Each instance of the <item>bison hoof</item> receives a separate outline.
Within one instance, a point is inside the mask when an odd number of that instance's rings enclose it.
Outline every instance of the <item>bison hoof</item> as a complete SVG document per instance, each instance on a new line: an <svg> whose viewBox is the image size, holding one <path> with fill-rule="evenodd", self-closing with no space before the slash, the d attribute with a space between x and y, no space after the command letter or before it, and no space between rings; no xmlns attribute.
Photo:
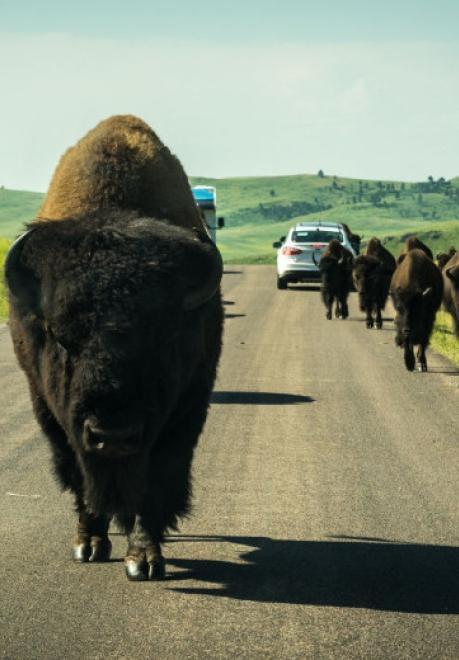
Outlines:
<svg viewBox="0 0 459 660"><path fill-rule="evenodd" d="M331 320L332 318L332 314L329 312L327 312L326 317L327 320Z"/></svg>
<svg viewBox="0 0 459 660"><path fill-rule="evenodd" d="M418 365L418 371L421 372L427 372L427 365L422 363Z"/></svg>
<svg viewBox="0 0 459 660"><path fill-rule="evenodd" d="M77 544L73 547L73 560L80 563L93 562L102 562L107 561L110 557L112 545L109 539L102 539L98 538L96 539L92 539L91 542L85 542Z"/></svg>
<svg viewBox="0 0 459 660"><path fill-rule="evenodd" d="M371 320L367 320L366 323L366 327L369 329L373 328L373 321Z"/></svg>
<svg viewBox="0 0 459 660"><path fill-rule="evenodd" d="M148 566L147 562L143 560L125 559L125 567L127 579L131 581L144 581L148 580Z"/></svg>
<svg viewBox="0 0 459 660"><path fill-rule="evenodd" d="M148 562L142 559L140 560L136 560L131 558L125 560L125 567L128 580L133 581L156 581L165 579L165 562L163 558Z"/></svg>
<svg viewBox="0 0 459 660"><path fill-rule="evenodd" d="M149 567L148 574L148 580L164 580L166 575L165 566L165 562L163 558L157 559L153 561L149 562L148 567Z"/></svg>
<svg viewBox="0 0 459 660"><path fill-rule="evenodd" d="M382 321L380 322L376 322L376 328L378 329L382 329L383 325Z"/></svg>
<svg viewBox="0 0 459 660"><path fill-rule="evenodd" d="M112 545L109 539L92 539L91 544L91 553L89 557L89 562L104 562L109 560L111 552Z"/></svg>
<svg viewBox="0 0 459 660"><path fill-rule="evenodd" d="M77 562L82 563L88 562L91 554L91 548L89 543L82 543L74 545L73 550L73 560Z"/></svg>

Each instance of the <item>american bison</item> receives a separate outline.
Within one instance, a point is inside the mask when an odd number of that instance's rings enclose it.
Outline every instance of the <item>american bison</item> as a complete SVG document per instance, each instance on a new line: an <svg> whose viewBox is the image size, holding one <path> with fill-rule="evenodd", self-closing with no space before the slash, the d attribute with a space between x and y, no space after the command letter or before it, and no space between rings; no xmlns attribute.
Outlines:
<svg viewBox="0 0 459 660"><path fill-rule="evenodd" d="M368 243L365 255L360 255L354 262L352 274L354 286L358 293L360 310L366 313L366 327L371 329L375 324L379 330L383 324L381 312L385 307L389 291L390 281L396 265L394 257L385 249L377 238L372 238ZM375 312L376 320L372 319Z"/></svg>
<svg viewBox="0 0 459 660"><path fill-rule="evenodd" d="M425 352L429 342L435 319L436 313L441 304L443 291L443 283L440 271L430 258L422 250L414 249L407 252L404 258L395 271L391 280L390 291L396 313L395 323L396 327L396 336L395 341L397 345L404 348L404 359L406 368L411 371L415 369L414 345L418 346L417 356L419 361L419 369L427 372L427 364Z"/></svg>
<svg viewBox="0 0 459 660"><path fill-rule="evenodd" d="M132 116L116 116L102 122L64 155L57 168L38 219L30 223L27 232L12 246L4 266L11 308L10 326L16 355L28 378L35 415L50 443L56 475L62 487L74 493L78 522L73 558L79 562L108 560L111 548L108 531L112 517L129 537L125 565L129 580L161 579L166 572L161 546L166 530L175 528L179 519L190 511L190 472L194 448L204 424L220 352L223 314L220 293L222 262L217 249L207 236L180 163L144 122Z"/></svg>
<svg viewBox="0 0 459 660"><path fill-rule="evenodd" d="M353 233L347 224L342 223L342 225L344 229L348 239L356 255L358 255L360 251L361 237L361 236Z"/></svg>
<svg viewBox="0 0 459 660"><path fill-rule="evenodd" d="M448 251L437 254L436 256L437 264L442 271L444 267L449 260L456 254L456 250L454 247L450 247Z"/></svg>
<svg viewBox="0 0 459 660"><path fill-rule="evenodd" d="M405 257L408 252L414 249L421 250L433 261L433 254L429 247L426 245L415 236L411 236L406 240L405 244L405 248L403 252L399 256L396 263L400 263Z"/></svg>
<svg viewBox="0 0 459 660"><path fill-rule="evenodd" d="M344 319L349 316L347 300L352 284L351 279L353 256L350 251L343 247L339 240L333 238L322 256L319 263L319 267L322 282L321 291L322 298L327 310L326 317L329 321L332 317L332 309L334 301L336 301L335 312L335 316Z"/></svg>
<svg viewBox="0 0 459 660"><path fill-rule="evenodd" d="M455 335L459 338L459 253L457 252L451 256L451 257L444 266L442 270L444 287L443 302L444 308L452 317Z"/></svg>

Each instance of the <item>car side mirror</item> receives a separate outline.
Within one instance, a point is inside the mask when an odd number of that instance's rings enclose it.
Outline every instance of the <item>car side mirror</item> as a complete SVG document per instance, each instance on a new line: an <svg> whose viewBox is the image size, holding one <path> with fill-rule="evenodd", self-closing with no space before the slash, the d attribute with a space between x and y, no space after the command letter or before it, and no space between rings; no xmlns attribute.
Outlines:
<svg viewBox="0 0 459 660"><path fill-rule="evenodd" d="M224 227L225 225L225 218L223 217L218 217L218 228L220 229Z"/></svg>

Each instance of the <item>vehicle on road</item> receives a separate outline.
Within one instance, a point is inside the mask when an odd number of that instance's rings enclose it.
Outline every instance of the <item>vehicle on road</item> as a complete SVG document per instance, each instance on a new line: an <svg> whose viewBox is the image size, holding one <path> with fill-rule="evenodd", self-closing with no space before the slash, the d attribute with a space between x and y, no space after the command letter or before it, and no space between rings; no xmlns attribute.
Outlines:
<svg viewBox="0 0 459 660"><path fill-rule="evenodd" d="M273 247L278 249L277 254L277 289L286 289L289 283L296 283L303 282L307 283L320 281L321 277L319 266L320 259L331 240L336 239L355 257L356 253L350 241L343 225L339 223L323 222L312 223L308 222L301 222L292 227L283 241L273 242Z"/></svg>
<svg viewBox="0 0 459 660"><path fill-rule="evenodd" d="M202 214L210 235L213 242L216 243L217 233L217 229L220 229L224 227L224 218L216 216L216 188L212 186L198 185L191 188L194 199Z"/></svg>

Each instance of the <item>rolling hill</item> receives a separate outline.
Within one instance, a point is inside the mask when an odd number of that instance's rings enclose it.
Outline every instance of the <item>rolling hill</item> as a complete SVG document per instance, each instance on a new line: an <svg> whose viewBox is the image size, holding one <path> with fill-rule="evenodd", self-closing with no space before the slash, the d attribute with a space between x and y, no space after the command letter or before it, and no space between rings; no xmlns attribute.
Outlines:
<svg viewBox="0 0 459 660"><path fill-rule="evenodd" d="M407 234L416 233L437 252L452 244L459 245L459 177L448 181L442 178L436 181L431 177L426 181L413 183L390 181L359 180L333 176L301 174L288 176L214 179L203 177L191 177L191 184L209 184L217 187L218 214L226 217L226 228L219 233L218 242L226 262L274 262L275 254L271 246L294 222L305 220L346 222L353 230L367 238L373 235L381 237L392 251L399 252L401 243ZM11 239L20 232L24 222L34 217L43 199L43 193L9 190L2 188L0 192L0 237Z"/></svg>

